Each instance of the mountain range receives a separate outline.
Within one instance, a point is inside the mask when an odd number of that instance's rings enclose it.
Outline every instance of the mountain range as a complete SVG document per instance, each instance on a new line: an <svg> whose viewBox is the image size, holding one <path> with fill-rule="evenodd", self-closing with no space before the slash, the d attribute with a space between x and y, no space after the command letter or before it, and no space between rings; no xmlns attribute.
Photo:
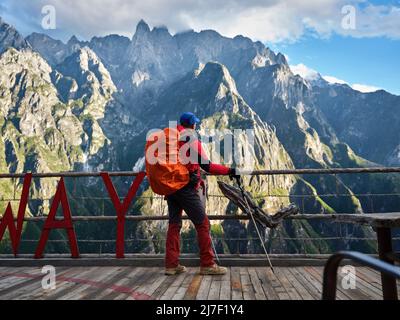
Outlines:
<svg viewBox="0 0 400 320"><path fill-rule="evenodd" d="M147 130L168 126L168 120L175 120L184 111L194 111L202 120L200 132L205 133L208 128L225 129L253 129L256 134L254 150L255 169L271 169L400 166L400 97L381 90L371 93L361 93L344 84L330 84L322 78L309 81L293 73L283 54L274 52L263 44L242 36L227 38L212 30L182 32L172 36L166 27L151 27L143 20L138 23L132 39L118 35L94 37L89 41L80 41L74 36L66 43L43 34L34 33L25 38L15 29L0 18L0 172L48 172L74 170L82 171L117 170L143 170L143 149ZM366 175L314 176L261 176L245 179L246 188L258 199L261 206L271 213L288 202L295 202L305 213L360 212L385 212L398 210L399 196L374 196L374 194L400 194L400 180L397 175ZM327 240L302 242L291 238L332 236L344 232L350 236L369 237L373 231L365 227L345 226L343 230L333 225L316 222L297 221L287 222L276 232L266 232L272 252L325 252L348 247L371 252L376 246L367 241ZM259 252L259 244L249 240L255 233L253 224L231 221L213 225L213 233L243 240L236 242L217 240L220 251ZM105 189L97 179L92 178L68 182L74 191L72 206L80 214L113 214L109 211L93 213L93 208L100 208L100 202L78 200L105 196ZM154 222L143 225L132 225L128 235L133 239L149 239L131 249L148 252L162 252L162 246L154 244L153 237L162 237L165 222ZM31 193L36 200L29 203L30 215L46 214L57 182L53 179L43 179L34 183ZM144 186L131 212L148 215L166 213L165 202ZM232 214L237 212L226 199L214 196L219 194L215 177L208 177L208 213ZM81 226L85 237L107 236L114 226L102 230ZM1 179L1 199L9 199L14 193L12 182ZM210 153L221 138L216 136L204 141ZM128 180L120 178L116 183L121 193L126 193ZM193 230L186 224L184 237L193 235ZM34 233L32 225L26 232L27 236ZM243 136L239 139L246 146L247 137ZM106 199L102 205L111 210ZM17 184L16 191L23 187ZM53 250L62 250L54 245ZM0 207L4 211L4 200Z"/></svg>

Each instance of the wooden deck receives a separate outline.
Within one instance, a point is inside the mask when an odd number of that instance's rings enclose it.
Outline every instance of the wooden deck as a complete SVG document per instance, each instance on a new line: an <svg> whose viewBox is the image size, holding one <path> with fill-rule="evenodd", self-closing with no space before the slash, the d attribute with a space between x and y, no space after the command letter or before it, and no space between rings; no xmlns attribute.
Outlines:
<svg viewBox="0 0 400 320"><path fill-rule="evenodd" d="M60 267L56 268L57 279L56 288L52 290L43 290L41 283L44 275L38 267L0 267L0 300L29 299L104 299L108 300L117 299L127 300L132 299L192 300L196 299L237 300L313 300L321 298L322 280L322 267L313 266L295 267L275 267L275 275L267 267L230 267L228 273L223 276L199 276L197 268L189 268L187 273L176 276L164 276L162 268L156 267ZM356 267L356 289L343 289L340 284L341 278L339 273L339 282L337 296L338 300L382 300L380 273L365 267Z"/></svg>

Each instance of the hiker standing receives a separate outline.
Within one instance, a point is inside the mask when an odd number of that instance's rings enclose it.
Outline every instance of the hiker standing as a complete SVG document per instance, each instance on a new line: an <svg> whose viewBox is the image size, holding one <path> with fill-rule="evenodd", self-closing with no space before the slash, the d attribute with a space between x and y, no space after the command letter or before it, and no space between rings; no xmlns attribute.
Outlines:
<svg viewBox="0 0 400 320"><path fill-rule="evenodd" d="M202 144L196 136L194 131L197 124L201 122L193 113L187 112L181 115L179 124L176 129L177 133L179 150L186 150L186 156L191 160L183 165L185 168L169 170L174 172L187 170L188 175L183 178L179 178L176 174L170 180L174 181L163 181L163 177L166 177L171 173L164 171L157 173L151 165L149 165L146 157L146 169L151 186L156 193L165 194L168 206L169 218L169 223L166 242L165 267L165 274L169 275L173 275L185 272L186 268L179 264L180 246L180 232L182 225L182 211L184 211L193 223L196 229L200 254L200 273L204 275L220 275L226 273L226 268L217 265L214 260L214 254L212 248L212 241L210 235L210 223L205 210L205 185L203 180L201 179L200 168L209 173L221 175L234 175L235 169L213 163L209 160L203 149ZM168 183L171 188L172 192L164 192L165 188ZM175 191L172 188L181 182L181 187ZM167 129L163 130L171 133L174 129ZM146 144L146 154L149 146ZM171 140L174 135L169 135ZM167 145L173 142L167 141Z"/></svg>

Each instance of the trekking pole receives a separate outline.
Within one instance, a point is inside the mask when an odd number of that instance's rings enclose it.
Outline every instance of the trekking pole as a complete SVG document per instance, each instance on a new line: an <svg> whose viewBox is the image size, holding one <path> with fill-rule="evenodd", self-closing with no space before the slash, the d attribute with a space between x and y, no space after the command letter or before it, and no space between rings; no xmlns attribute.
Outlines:
<svg viewBox="0 0 400 320"><path fill-rule="evenodd" d="M211 233L211 229L210 232L209 231L212 246L214 253L219 265L221 265L221 263L218 255L217 252L213 239Z"/></svg>
<svg viewBox="0 0 400 320"><path fill-rule="evenodd" d="M265 254L267 258L269 266L270 266L272 272L274 273L274 269L270 260L267 250L263 241L257 225L251 209L246 197L244 188L241 182L241 177L239 176L235 176L236 181L244 199L245 203L254 225L258 236L259 238Z"/></svg>
<svg viewBox="0 0 400 320"><path fill-rule="evenodd" d="M210 238L212 247L214 253L219 265L221 265L221 263L216 249L213 238L211 232L211 224L210 226L209 234ZM205 205L205 202L204 203Z"/></svg>

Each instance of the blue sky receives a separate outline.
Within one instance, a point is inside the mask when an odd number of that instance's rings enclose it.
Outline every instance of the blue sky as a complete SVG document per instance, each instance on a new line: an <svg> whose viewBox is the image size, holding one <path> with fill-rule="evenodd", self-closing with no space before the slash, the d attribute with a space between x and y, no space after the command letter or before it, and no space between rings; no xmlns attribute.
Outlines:
<svg viewBox="0 0 400 320"><path fill-rule="evenodd" d="M275 44L271 45L272 48L283 53L289 57L289 64L294 65L303 64L308 67L319 72L321 75L334 77L344 81L350 84L362 84L384 89L392 93L400 95L400 41L381 37L369 38L357 38L334 35L327 39L323 39L307 36L293 44Z"/></svg>
<svg viewBox="0 0 400 320"><path fill-rule="evenodd" d="M232 37L239 34L264 42L268 46L287 55L293 70L306 77L317 71L331 81L345 82L360 90L369 91L381 88L400 96L400 0L245 0L226 0L222 2L213 0L150 0L144 1L138 0L0 0L0 15L8 22L16 27L22 34L27 35L32 32L41 32L65 41L74 34L85 41L92 37L116 33L131 37L139 20L143 18L152 26L166 25L172 33L190 29L198 31L205 29L213 29L226 36ZM46 5L52 5L56 10L56 18L57 26L55 30L44 30L41 25L43 17L41 10ZM343 28L343 20L349 22L348 17L353 19L353 28Z"/></svg>

